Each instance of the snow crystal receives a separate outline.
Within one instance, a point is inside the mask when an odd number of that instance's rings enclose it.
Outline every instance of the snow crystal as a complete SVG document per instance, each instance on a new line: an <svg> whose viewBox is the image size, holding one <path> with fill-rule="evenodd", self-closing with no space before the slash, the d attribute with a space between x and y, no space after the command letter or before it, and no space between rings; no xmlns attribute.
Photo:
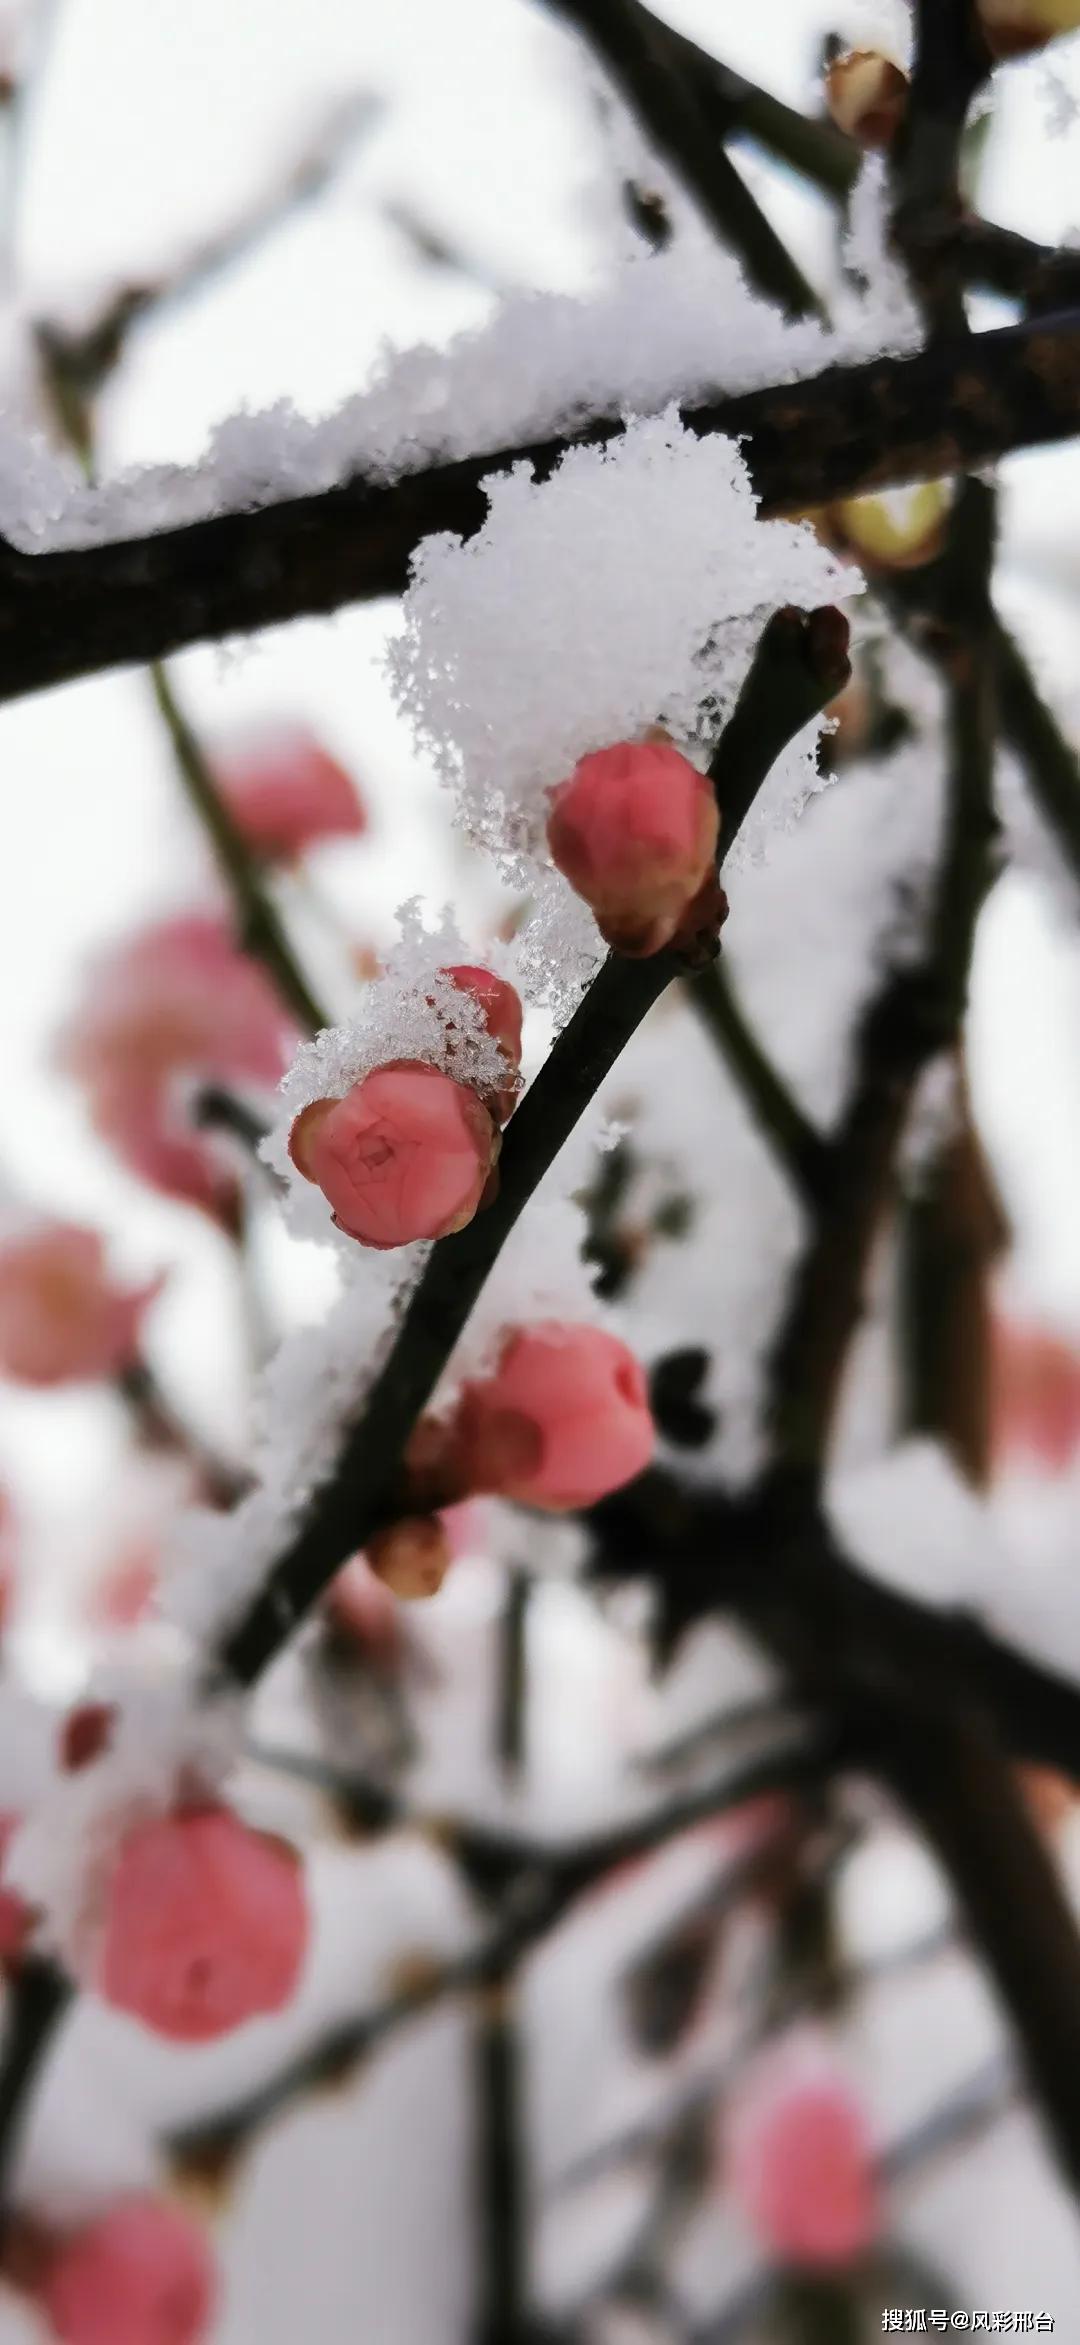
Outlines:
<svg viewBox="0 0 1080 2345"><path fill-rule="evenodd" d="M468 542L441 535L423 542L389 661L397 698L454 794L465 829L495 855L509 881L529 891L548 865L543 840L548 793L587 751L662 723L685 751L703 758L736 698L768 611L789 602L805 608L860 591L859 573L841 566L806 524L758 520L750 477L735 443L718 436L699 441L672 411L633 423L607 449L572 448L548 480L538 483L525 463L486 482L490 517ZM769 791L781 809L801 802L815 785L815 724L780 761Z"/></svg>
<svg viewBox="0 0 1080 2345"><path fill-rule="evenodd" d="M85 547L188 525L225 512L326 491L354 476L388 481L431 464L512 446L579 429L592 418L656 413L673 401L697 402L814 374L832 363L910 348L915 338L907 305L853 297L838 332L810 319L791 324L747 290L734 259L703 239L679 238L661 255L635 254L586 295L515 292L483 327L461 334L445 351L426 346L387 355L371 386L322 419L305 419L285 401L262 413L243 412L219 424L197 466L141 466L89 486L72 463L56 460L41 438L16 432L9 418L0 431L0 531L21 550L40 551Z"/></svg>

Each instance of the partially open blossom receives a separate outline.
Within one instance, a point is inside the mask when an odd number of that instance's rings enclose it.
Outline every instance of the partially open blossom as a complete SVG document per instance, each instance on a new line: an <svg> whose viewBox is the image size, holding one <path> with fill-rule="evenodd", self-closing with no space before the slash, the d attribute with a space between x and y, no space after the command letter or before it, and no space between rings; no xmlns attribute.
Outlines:
<svg viewBox="0 0 1080 2345"><path fill-rule="evenodd" d="M720 825L712 784L666 740L624 741L582 757L569 780L554 789L547 836L553 861L591 908L604 938L619 951L639 956L651 955L669 942L712 870Z"/></svg>
<svg viewBox="0 0 1080 2345"><path fill-rule="evenodd" d="M308 1924L302 1872L295 1854L281 1840L251 1829L224 1807L208 1805L162 1814L134 1824L124 1839L109 1876L96 1982L105 1999L174 2041L201 2042L222 2035L251 2017L283 2008L295 1991L306 1951Z"/></svg>
<svg viewBox="0 0 1080 2345"><path fill-rule="evenodd" d="M479 1093L498 1122L504 1123L512 1111L516 1100L521 1057L523 1012L519 995L511 984L484 967L465 964L447 967L440 974L474 999L481 1011L487 1031L500 1048L508 1067L508 1082L496 1091Z"/></svg>
<svg viewBox="0 0 1080 2345"><path fill-rule="evenodd" d="M877 2232L879 2213L870 2140L863 2108L847 2081L812 2042L782 2044L761 2057L737 2094L723 2131L725 2177L768 2252L785 2264L823 2269L847 2265L871 2246Z"/></svg>
<svg viewBox="0 0 1080 2345"><path fill-rule="evenodd" d="M1025 54L1042 47L1056 37L1080 27L1080 0L976 0L978 18L985 38L993 56L999 59Z"/></svg>
<svg viewBox="0 0 1080 2345"><path fill-rule="evenodd" d="M56 2241L46 2253L34 2290L60 2345L197 2345L208 2333L216 2292L214 2266L205 2236L177 2207L148 2195L121 2200L101 2216Z"/></svg>
<svg viewBox="0 0 1080 2345"><path fill-rule="evenodd" d="M47 1221L0 1243L0 1372L20 1382L40 1387L112 1375L130 1364L136 1355L142 1316L160 1289L160 1280L139 1288L123 1289L109 1278L102 1238L94 1231L71 1224Z"/></svg>
<svg viewBox="0 0 1080 2345"><path fill-rule="evenodd" d="M876 51L854 50L835 58L825 74L825 94L828 111L836 125L865 149L887 149L891 144L906 112L909 85L907 77L891 59Z"/></svg>
<svg viewBox="0 0 1080 2345"><path fill-rule="evenodd" d="M886 571L915 569L935 559L942 550L953 493L947 481L934 481L875 495L838 500L815 518L822 535L842 553L851 553L868 571Z"/></svg>
<svg viewBox="0 0 1080 2345"><path fill-rule="evenodd" d="M89 976L81 1004L62 1037L61 1062L86 1088L95 1127L134 1172L157 1189L220 1213L235 1197L235 1177L214 1144L194 1130L187 1108L187 1092L201 1082L277 1084L296 1041L296 1028L265 972L238 949L224 921L198 912L144 928L103 960Z"/></svg>
<svg viewBox="0 0 1080 2345"><path fill-rule="evenodd" d="M381 1583L398 1598L409 1601L421 1600L438 1594L452 1559L449 1538L438 1515L405 1517L371 1538L366 1551L371 1569Z"/></svg>
<svg viewBox="0 0 1080 2345"><path fill-rule="evenodd" d="M400 1060L371 1071L340 1100L318 1100L302 1111L292 1126L288 1151L301 1174L324 1191L338 1226L365 1245L384 1250L417 1240L439 1238L466 1225L479 1205L498 1153L499 1135L489 1111L470 1088L424 1062Z"/></svg>
<svg viewBox="0 0 1080 2345"><path fill-rule="evenodd" d="M249 847L270 860L293 861L319 840L361 833L366 827L366 813L350 775L305 726L269 723L212 750L212 767L223 800Z"/></svg>
<svg viewBox="0 0 1080 2345"><path fill-rule="evenodd" d="M3 1811L0 1815L0 1962L9 1962L18 1959L33 1923L32 1910L17 1892L3 1884L3 1874L8 1848L22 1820L17 1813Z"/></svg>
<svg viewBox="0 0 1080 2345"><path fill-rule="evenodd" d="M1027 1326L999 1315L991 1323L991 1374L993 1446L997 1458L1024 1457L1054 1473L1063 1471L1080 1450L1080 1352L1044 1328Z"/></svg>
<svg viewBox="0 0 1080 2345"><path fill-rule="evenodd" d="M465 1384L447 1438L460 1488L494 1492L553 1513L591 1505L641 1472L653 1456L655 1433L644 1373L633 1353L618 1339L600 1328L552 1321L511 1332L491 1376Z"/></svg>

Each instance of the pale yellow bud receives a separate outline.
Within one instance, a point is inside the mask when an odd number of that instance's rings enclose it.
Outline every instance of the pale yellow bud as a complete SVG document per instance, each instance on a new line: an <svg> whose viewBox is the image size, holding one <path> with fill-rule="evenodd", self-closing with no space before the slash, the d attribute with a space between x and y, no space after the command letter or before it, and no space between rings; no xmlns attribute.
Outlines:
<svg viewBox="0 0 1080 2345"><path fill-rule="evenodd" d="M890 146L905 114L909 84L907 77L893 61L877 51L850 51L835 59L825 75L825 94L828 110L835 125L865 149L885 149Z"/></svg>
<svg viewBox="0 0 1080 2345"><path fill-rule="evenodd" d="M936 558L943 546L946 522L953 498L949 483L941 481L839 501L827 508L823 518L830 537L844 550L850 551L867 569L895 570L918 567Z"/></svg>

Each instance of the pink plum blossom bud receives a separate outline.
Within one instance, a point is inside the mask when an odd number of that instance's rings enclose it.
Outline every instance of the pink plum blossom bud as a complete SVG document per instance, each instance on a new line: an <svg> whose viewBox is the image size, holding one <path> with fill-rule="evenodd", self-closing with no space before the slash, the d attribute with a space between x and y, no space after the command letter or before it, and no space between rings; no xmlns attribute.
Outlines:
<svg viewBox="0 0 1080 2345"><path fill-rule="evenodd" d="M415 1240L440 1238L467 1225L480 1204L498 1152L499 1134L488 1110L472 1090L426 1062L400 1060L371 1071L340 1100L318 1100L301 1112L292 1125L288 1151L301 1174L321 1188L331 1205L336 1225L363 1244L383 1251Z"/></svg>
<svg viewBox="0 0 1080 2345"><path fill-rule="evenodd" d="M110 1631L130 1628L146 1617L152 1605L159 1576L159 1561L157 1548L148 1541L134 1541L112 1561L88 1602L88 1613L95 1627Z"/></svg>
<svg viewBox="0 0 1080 2345"><path fill-rule="evenodd" d="M386 1589L400 1599L408 1601L424 1600L439 1593L451 1561L450 1540L438 1515L404 1518L371 1538L366 1551L373 1572Z"/></svg>
<svg viewBox="0 0 1080 2345"><path fill-rule="evenodd" d="M730 2185L766 2248L784 2264L822 2269L847 2265L871 2246L878 2228L879 2212L871 2149L864 2111L850 2086L815 2041L804 2040L781 2045L764 2054L744 2081L725 2128L725 2166Z"/></svg>
<svg viewBox="0 0 1080 2345"><path fill-rule="evenodd" d="M504 1123L512 1112L517 1096L522 1040L523 1013L520 998L512 985L484 967L469 965L455 965L438 972L462 991L470 994L480 1008L487 1031L500 1048L508 1066L508 1082L496 1091L479 1093L498 1122Z"/></svg>
<svg viewBox="0 0 1080 2345"><path fill-rule="evenodd" d="M977 0L977 14L989 49L996 59L1027 54L1044 46L1055 37L1080 27L1080 0Z"/></svg>
<svg viewBox="0 0 1080 2345"><path fill-rule="evenodd" d="M464 1385L449 1437L464 1487L498 1494L547 1511L558 1512L592 1505L642 1472L653 1456L655 1433L644 1373L632 1352L618 1338L594 1326L543 1322L510 1333L492 1376Z"/></svg>
<svg viewBox="0 0 1080 2345"><path fill-rule="evenodd" d="M22 1821L17 1813L3 1811L0 1815L0 1963L11 1963L18 1960L33 1924L33 1912L20 1895L3 1884L3 1869L9 1846Z"/></svg>
<svg viewBox="0 0 1080 2345"><path fill-rule="evenodd" d="M891 145L906 113L909 85L907 77L893 61L877 51L850 51L834 59L825 76L825 98L833 123L865 149L885 150Z"/></svg>
<svg viewBox="0 0 1080 2345"><path fill-rule="evenodd" d="M620 742L582 757L570 779L553 790L547 838L554 863L592 909L601 933L614 948L636 956L650 956L670 941L712 870L720 820L711 783L668 741Z"/></svg>
<svg viewBox="0 0 1080 2345"><path fill-rule="evenodd" d="M48 2247L34 2289L59 2345L196 2345L207 2335L216 2293L214 2268L205 2236L178 2208L147 2195L119 2201L106 2213Z"/></svg>
<svg viewBox="0 0 1080 2345"><path fill-rule="evenodd" d="M107 1884L105 1915L97 1959L97 1985L106 2000L173 2041L202 2042L220 2036L253 2016L280 2010L294 1994L306 1952L308 1921L302 1873L295 1853L277 1838L251 1829L225 1807L204 1805L149 1818L133 1825L123 1840Z"/></svg>
<svg viewBox="0 0 1080 2345"><path fill-rule="evenodd" d="M94 1125L130 1169L155 1188L225 1217L235 1209L237 1179L216 1146L193 1127L187 1105L192 1089L208 1082L277 1085L297 1040L295 1025L264 971L240 951L223 920L201 913L173 918L140 931L105 958L89 976L80 1006L61 1040L61 1065L85 1087Z"/></svg>
<svg viewBox="0 0 1080 2345"><path fill-rule="evenodd" d="M137 1289L122 1289L108 1277L102 1238L94 1231L70 1224L46 1223L0 1243L0 1371L19 1382L41 1387L112 1375L130 1365L137 1354L140 1324L145 1311L160 1290L160 1279Z"/></svg>
<svg viewBox="0 0 1080 2345"><path fill-rule="evenodd" d="M322 839L363 833L368 819L351 777L307 728L298 724L267 724L213 751L213 771L224 803L247 843L259 856L290 863Z"/></svg>

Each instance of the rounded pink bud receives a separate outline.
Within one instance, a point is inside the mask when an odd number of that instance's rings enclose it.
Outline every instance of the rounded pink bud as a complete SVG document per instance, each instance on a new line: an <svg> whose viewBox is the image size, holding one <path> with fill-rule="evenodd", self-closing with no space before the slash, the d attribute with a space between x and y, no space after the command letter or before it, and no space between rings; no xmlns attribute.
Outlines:
<svg viewBox="0 0 1080 2345"><path fill-rule="evenodd" d="M212 756L215 779L226 806L247 844L265 858L290 862L322 839L363 833L368 820L351 777L306 727L298 724L268 724L219 747Z"/></svg>
<svg viewBox="0 0 1080 2345"><path fill-rule="evenodd" d="M523 1013L520 997L512 985L484 967L472 965L455 965L438 972L460 990L469 993L480 1008L488 1033L499 1046L508 1064L508 1082L496 1091L480 1093L485 1104L500 1123L505 1122L513 1110L517 1096L522 1040Z"/></svg>
<svg viewBox="0 0 1080 2345"><path fill-rule="evenodd" d="M160 1290L160 1279L136 1289L122 1289L108 1276L102 1239L95 1231L74 1225L49 1222L0 1244L0 1371L22 1383L42 1387L111 1375L131 1364L137 1352L141 1318Z"/></svg>
<svg viewBox="0 0 1080 2345"><path fill-rule="evenodd" d="M4 1812L0 1814L0 1962L10 1963L18 1960L33 1924L33 1911L18 1892L3 1885L3 1867L9 1845L23 1820L17 1813Z"/></svg>
<svg viewBox="0 0 1080 2345"><path fill-rule="evenodd" d="M553 791L547 838L554 863L593 910L604 939L621 952L646 957L668 944L713 867L719 828L718 808L710 782L667 741L622 742L582 757L571 778Z"/></svg>
<svg viewBox="0 0 1080 2345"><path fill-rule="evenodd" d="M147 2196L120 2201L105 2214L58 2241L48 2252L34 2290L61 2345L196 2345L207 2334L216 2294L214 2266L204 2233L170 2203Z"/></svg>
<svg viewBox="0 0 1080 2345"><path fill-rule="evenodd" d="M499 1134L488 1110L471 1089L421 1061L395 1061L368 1074L340 1100L315 1101L293 1122L289 1151L300 1173L321 1188L331 1205L337 1226L366 1246L384 1250L420 1239L436 1239L464 1227L477 1211L498 1152Z"/></svg>
<svg viewBox="0 0 1080 2345"><path fill-rule="evenodd" d="M847 2265L870 2246L878 2229L879 2212L871 2148L864 2111L849 2085L815 2045L802 2043L782 2046L763 2056L744 2084L727 2123L724 2146L727 2177L746 2214L768 2250L781 2261L798 2266L824 2268Z"/></svg>
<svg viewBox="0 0 1080 2345"><path fill-rule="evenodd" d="M463 1485L477 1491L491 1491L549 1512L590 1506L643 1471L653 1456L655 1433L644 1373L633 1353L618 1338L594 1326L545 1322L510 1334L493 1375L464 1385L451 1433L451 1445L460 1465Z"/></svg>
<svg viewBox="0 0 1080 2345"><path fill-rule="evenodd" d="M143 2021L152 2030L176 2041L203 2042L222 2035L251 2017L281 2009L294 1994L306 1952L308 1921L302 1873L296 1854L278 1838L250 1829L228 1809L207 1804L137 1822L126 1835L109 1878L96 1981L106 2001Z"/></svg>

